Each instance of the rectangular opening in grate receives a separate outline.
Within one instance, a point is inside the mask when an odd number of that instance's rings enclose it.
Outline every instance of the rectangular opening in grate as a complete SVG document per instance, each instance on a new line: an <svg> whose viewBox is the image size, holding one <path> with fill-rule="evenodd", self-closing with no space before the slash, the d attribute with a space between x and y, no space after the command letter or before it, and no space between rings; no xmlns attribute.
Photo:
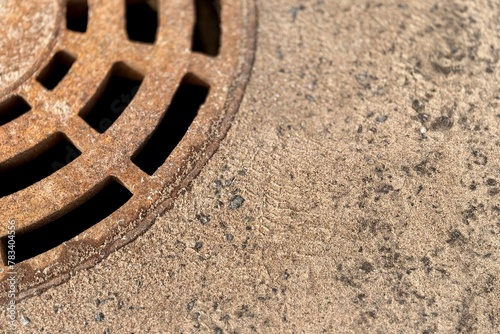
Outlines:
<svg viewBox="0 0 500 334"><path fill-rule="evenodd" d="M28 187L49 176L59 169L65 166L82 154L69 140L63 133L56 133L29 151L19 157L19 160L8 165L0 164L0 198L14 193Z"/></svg>
<svg viewBox="0 0 500 334"><path fill-rule="evenodd" d="M30 110L31 110L31 106L21 97L16 95L11 97L0 103L0 126L1 126L19 117Z"/></svg>
<svg viewBox="0 0 500 334"><path fill-rule="evenodd" d="M100 133L104 133L118 118L134 98L143 80L143 76L123 63L119 62L114 64L95 95L91 98L85 107L80 111L79 116L83 118L90 126Z"/></svg>
<svg viewBox="0 0 500 334"><path fill-rule="evenodd" d="M192 47L192 51L206 54L211 56L215 56L219 55L221 30L221 16L220 18L221 6L219 0L195 0L196 18L193 34Z"/></svg>
<svg viewBox="0 0 500 334"><path fill-rule="evenodd" d="M76 58L68 53L64 51L58 51L53 57L47 65L40 73L36 78L43 86L49 90L53 90L66 75L76 60Z"/></svg>
<svg viewBox="0 0 500 334"><path fill-rule="evenodd" d="M126 28L129 40L147 43L154 43L156 38L158 23L158 10L157 12L158 5L157 0L126 0Z"/></svg>
<svg viewBox="0 0 500 334"><path fill-rule="evenodd" d="M104 219L120 208L132 197L132 193L117 180L111 178L107 180L90 194L90 198L86 199L83 203L78 206L67 211L45 224L28 232L16 234L15 241L16 257L15 262L18 263L39 255L75 237ZM6 262L7 249L7 236L0 241L3 261Z"/></svg>
<svg viewBox="0 0 500 334"><path fill-rule="evenodd" d="M86 32L88 23L88 13L89 9L87 0L68 0L66 10L66 21L67 29L78 32Z"/></svg>
<svg viewBox="0 0 500 334"><path fill-rule="evenodd" d="M189 127L195 118L201 106L205 101L209 92L210 87L196 76L192 74L186 74L182 80L180 85L174 95L168 108L159 124L151 136L143 146L132 157L132 162L151 176L162 165L187 132Z"/></svg>

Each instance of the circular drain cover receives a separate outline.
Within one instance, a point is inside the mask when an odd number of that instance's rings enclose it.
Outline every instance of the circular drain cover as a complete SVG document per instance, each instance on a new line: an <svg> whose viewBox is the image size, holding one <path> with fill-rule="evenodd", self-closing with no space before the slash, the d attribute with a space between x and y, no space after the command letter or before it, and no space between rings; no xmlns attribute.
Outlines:
<svg viewBox="0 0 500 334"><path fill-rule="evenodd" d="M253 0L230 1L226 0L48 0L32 1L0 0L1 41L0 45L0 280L3 290L11 292L15 284L16 298L20 299L67 279L74 270L91 266L117 248L123 246L151 226L155 217L171 206L174 199L190 182L214 151L225 134L241 100L250 72L255 48L256 14ZM2 292L0 300L5 301L8 295Z"/></svg>

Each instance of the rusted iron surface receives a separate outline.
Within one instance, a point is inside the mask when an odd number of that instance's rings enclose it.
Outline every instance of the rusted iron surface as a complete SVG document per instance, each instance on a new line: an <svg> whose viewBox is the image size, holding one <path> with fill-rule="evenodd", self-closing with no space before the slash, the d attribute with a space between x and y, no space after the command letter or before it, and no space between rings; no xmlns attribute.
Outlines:
<svg viewBox="0 0 500 334"><path fill-rule="evenodd" d="M73 271L93 265L149 228L157 216L170 207L178 194L184 191L215 150L228 129L241 100L252 66L255 46L256 14L254 0L220 1L220 48L217 56L193 50L193 36L196 17L195 1L148 1L151 10L157 10L158 24L154 42L132 41L127 31L126 0L90 0L88 4L88 21L85 29L75 29L66 19L67 2L54 0L30 1L1 0L0 12L2 39L0 47L0 118L5 120L0 126L0 173L9 185L0 194L0 231L2 259L0 274L2 289L8 290L8 235L10 226L15 226L16 238L32 233L35 238L42 227L70 214L112 182L127 190L131 196L123 205L96 224L59 246L15 264L18 295L20 299L68 279ZM141 168L139 156L170 106L181 83L206 88L207 95L184 136L158 168ZM14 177L23 178L23 169L31 163L39 178L24 188ZM47 155L45 163L49 168L44 175L37 161L58 145L62 145L59 155ZM104 98L115 83L119 81L123 91L112 100ZM78 3L75 15L83 15Z"/></svg>

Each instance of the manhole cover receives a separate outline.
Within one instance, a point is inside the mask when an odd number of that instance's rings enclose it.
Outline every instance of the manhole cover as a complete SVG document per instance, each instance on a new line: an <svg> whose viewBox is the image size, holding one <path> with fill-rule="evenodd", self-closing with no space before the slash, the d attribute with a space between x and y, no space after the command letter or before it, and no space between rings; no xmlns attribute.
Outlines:
<svg viewBox="0 0 500 334"><path fill-rule="evenodd" d="M190 182L215 150L228 128L241 100L250 72L255 48L256 14L254 0L87 0L46 0L34 1L0 0L0 132L0 278L3 290L9 291L14 276L19 299L66 280L76 270L91 266L147 229L157 215L171 206L174 199ZM1 300L5 302L7 293L2 293Z"/></svg>

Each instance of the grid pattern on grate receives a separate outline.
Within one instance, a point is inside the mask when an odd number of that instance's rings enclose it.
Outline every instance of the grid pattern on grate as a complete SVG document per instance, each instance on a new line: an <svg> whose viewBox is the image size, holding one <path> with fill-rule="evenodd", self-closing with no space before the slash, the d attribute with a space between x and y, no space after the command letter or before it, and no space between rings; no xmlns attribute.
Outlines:
<svg viewBox="0 0 500 334"><path fill-rule="evenodd" d="M165 209L194 176L214 150L228 127L244 88L235 78L248 78L253 56L255 21L255 7L248 0L237 4L228 1L82 0L69 0L62 11L64 18L52 52L36 73L0 99L0 184L0 223L0 278L4 285L8 266L8 222L15 222L18 254L15 263L20 276L19 288L27 296L38 286L68 274L72 268L93 264L114 248L125 244L151 225L153 213ZM148 28L141 31L138 27L147 23Z"/></svg>

